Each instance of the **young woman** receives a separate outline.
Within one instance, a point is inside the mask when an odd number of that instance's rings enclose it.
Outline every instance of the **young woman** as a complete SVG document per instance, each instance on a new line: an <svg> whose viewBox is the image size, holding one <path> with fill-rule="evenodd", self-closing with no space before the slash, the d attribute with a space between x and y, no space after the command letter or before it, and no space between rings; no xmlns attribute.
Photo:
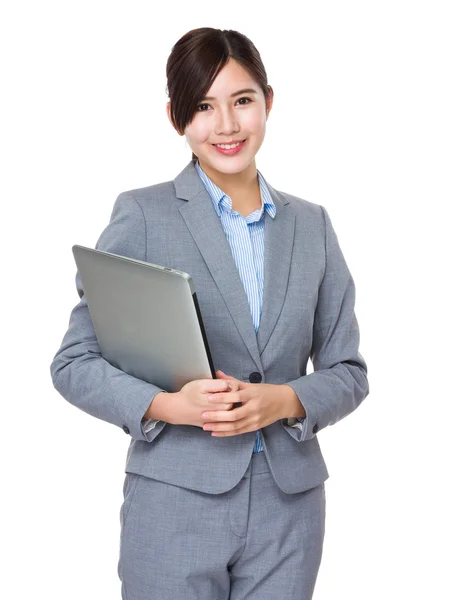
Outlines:
<svg viewBox="0 0 461 600"><path fill-rule="evenodd" d="M306 600L312 597L321 559L325 526L325 484L328 474L316 433L353 412L368 394L367 366L359 351L359 330L354 311L355 287L325 207L274 189L256 168L255 157L263 142L274 95L258 52L250 40L237 31L203 28L190 31L175 44L167 63L168 117L178 134L185 137L193 152L191 161L173 180L119 194L109 222L95 248L186 271L193 277L218 378L191 381L175 394L119 371L101 357L78 272L75 280L80 300L71 313L69 328L51 365L53 383L62 396L82 410L114 424L131 436L126 465L118 571L125 600ZM315 372L305 375L309 357Z"/></svg>

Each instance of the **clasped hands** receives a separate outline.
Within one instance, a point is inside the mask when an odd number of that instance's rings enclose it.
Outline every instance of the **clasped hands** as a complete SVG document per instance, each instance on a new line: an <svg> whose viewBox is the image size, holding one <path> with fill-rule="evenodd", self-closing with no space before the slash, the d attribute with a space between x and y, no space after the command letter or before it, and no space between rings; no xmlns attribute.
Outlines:
<svg viewBox="0 0 461 600"><path fill-rule="evenodd" d="M243 382L218 370L216 372L217 378L232 381L238 383L237 390L226 392L216 392L209 394L208 399L210 403L242 403L242 406L229 410L218 410L208 409L201 414L204 421L203 430L212 431L212 435L218 437L226 437L258 430L286 416L288 396L284 393L287 386L261 383L255 384Z"/></svg>

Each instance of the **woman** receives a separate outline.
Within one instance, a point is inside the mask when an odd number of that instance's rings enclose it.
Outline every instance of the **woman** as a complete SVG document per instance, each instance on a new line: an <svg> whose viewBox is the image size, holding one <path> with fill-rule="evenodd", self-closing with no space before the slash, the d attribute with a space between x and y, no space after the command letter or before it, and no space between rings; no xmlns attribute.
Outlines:
<svg viewBox="0 0 461 600"><path fill-rule="evenodd" d="M82 410L121 427L131 438L126 464L118 572L122 583L122 597L128 600L311 599L321 560L325 526L325 484L328 474L316 433L351 413L368 394L367 365L358 350L359 330L354 311L355 287L327 212L322 206L274 189L256 168L255 156L263 141L273 97L259 53L249 39L236 31L203 28L190 31L175 44L167 63L168 119L193 150L192 160L174 180L119 194L109 222L95 248L186 271L193 278L218 378L192 381L174 394L117 370L101 357L79 275L75 276L80 302L72 311L68 330L51 365L53 383L62 396ZM313 361L314 372L306 375L308 357Z"/></svg>

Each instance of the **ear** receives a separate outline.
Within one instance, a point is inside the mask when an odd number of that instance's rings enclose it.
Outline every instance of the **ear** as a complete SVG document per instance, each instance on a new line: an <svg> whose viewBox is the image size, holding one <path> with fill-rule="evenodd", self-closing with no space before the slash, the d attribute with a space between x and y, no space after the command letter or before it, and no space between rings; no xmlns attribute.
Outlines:
<svg viewBox="0 0 461 600"><path fill-rule="evenodd" d="M169 100L166 105L166 110L168 118L171 124L177 133L182 137L184 134L179 133L176 128L172 120L171 115L171 103Z"/></svg>
<svg viewBox="0 0 461 600"><path fill-rule="evenodd" d="M269 95L266 100L266 121L272 108L273 102L274 92L272 86L267 86L270 88L270 92Z"/></svg>
<svg viewBox="0 0 461 600"><path fill-rule="evenodd" d="M174 127L171 117L171 104L169 100L166 105L166 110L168 118L173 127Z"/></svg>

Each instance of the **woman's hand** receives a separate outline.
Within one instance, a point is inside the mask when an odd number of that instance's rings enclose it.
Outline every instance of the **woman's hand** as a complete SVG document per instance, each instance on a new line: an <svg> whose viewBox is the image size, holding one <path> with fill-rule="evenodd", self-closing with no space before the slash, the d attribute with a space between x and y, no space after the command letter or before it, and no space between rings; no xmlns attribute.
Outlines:
<svg viewBox="0 0 461 600"><path fill-rule="evenodd" d="M208 401L213 405L211 409L205 410L201 415L205 422L203 429L213 431L212 436L223 437L236 435L257 430L285 417L289 412L289 404L293 391L289 386L273 384L253 384L244 382L234 378L218 370L216 374L218 378L234 384L236 390L224 393L215 392L213 398ZM230 411L222 410L219 405L225 401L234 402L241 402L242 406Z"/></svg>
<svg viewBox="0 0 461 600"><path fill-rule="evenodd" d="M231 411L234 406L233 401L228 394L238 390L238 380L230 381L209 378L207 379L194 380L184 385L179 392L171 394L170 405L168 408L169 414L169 422L175 425L191 425L202 427L204 423L202 414L210 405L209 396L219 393L220 399L216 406L212 405L214 409L218 409L223 412Z"/></svg>

